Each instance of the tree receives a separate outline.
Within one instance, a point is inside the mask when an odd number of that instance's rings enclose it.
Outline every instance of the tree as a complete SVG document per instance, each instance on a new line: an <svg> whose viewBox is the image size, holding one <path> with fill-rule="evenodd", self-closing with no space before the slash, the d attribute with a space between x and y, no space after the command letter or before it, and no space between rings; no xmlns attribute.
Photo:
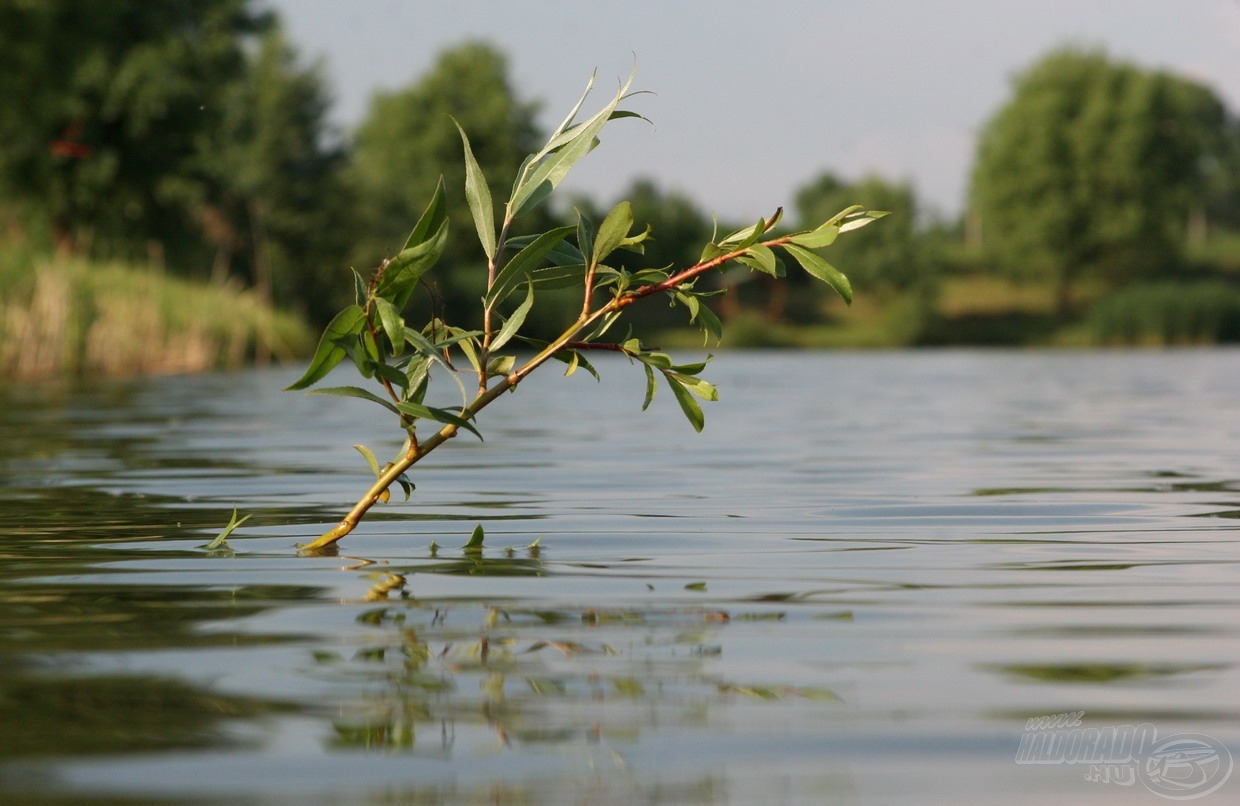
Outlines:
<svg viewBox="0 0 1240 806"><path fill-rule="evenodd" d="M375 95L366 118L356 133L350 179L359 204L360 230L368 234L354 257L358 267L369 267L396 253L408 233L409 222L417 219L422 203L433 194L442 175L449 194L446 198L448 217L457 227L471 218L463 191L465 175L460 159L460 136L453 120L472 133L474 156L496 190L511 186L523 157L535 149L539 139L535 122L536 105L518 101L508 81L506 58L490 44L470 42L443 52L427 74L407 89ZM479 272L466 270L486 261L478 244L454 238L444 258L445 270L437 280L441 302L451 309L472 303L482 292Z"/></svg>
<svg viewBox="0 0 1240 806"><path fill-rule="evenodd" d="M1209 89L1162 71L1150 71L1109 59L1103 52L1065 49L1053 52L1016 79L1012 98L989 122L982 133L972 179L971 204L981 224L984 249L999 266L1016 275L1049 277L1053 283L1061 314L1069 309L1072 286L1081 276L1092 273L1120 281L1173 267L1182 252L1190 206L1205 190L1211 158L1222 142L1225 118L1222 104Z"/></svg>
<svg viewBox="0 0 1240 806"><path fill-rule="evenodd" d="M297 301L316 319L338 306L332 290L347 273L344 263L347 208L341 174L344 164L344 151L324 147L328 101L319 66L302 68L278 26L273 26L247 58L247 70L223 94L221 120L200 152L201 194L192 202L216 251L214 277L226 275L232 256L241 252L253 286L262 294L284 302Z"/></svg>
<svg viewBox="0 0 1240 806"><path fill-rule="evenodd" d="M271 25L272 16L251 11L244 0L165 0L157 4L138 0L5 0L0 3L0 137L0 192L8 203L25 209L27 218L51 225L62 247L92 241L97 249L125 255L141 249L149 238L174 243L197 227L186 217L180 198L180 184L196 159L200 134L219 122L221 94L245 69L241 39Z"/></svg>

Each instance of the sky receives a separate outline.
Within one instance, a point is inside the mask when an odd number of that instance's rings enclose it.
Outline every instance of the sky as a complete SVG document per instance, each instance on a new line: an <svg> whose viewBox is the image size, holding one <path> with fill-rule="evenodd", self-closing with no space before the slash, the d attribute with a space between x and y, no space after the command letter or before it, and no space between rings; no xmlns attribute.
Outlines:
<svg viewBox="0 0 1240 806"><path fill-rule="evenodd" d="M281 16L292 41L306 59L322 58L335 101L331 120L346 134L364 118L374 92L400 89L419 79L444 49L471 39L489 40L508 55L511 81L520 99L540 101L543 129L553 128L576 101L594 69L600 79L586 108L602 106L636 61L638 88L654 93L633 99L631 107L653 121L618 120L605 131L602 146L579 164L562 187L613 203L636 176L649 176L665 189L687 193L701 207L728 220L751 220L793 203L796 191L826 170L850 181L871 173L912 184L924 209L948 218L962 211L978 131L1010 96L1011 78L1051 49L1068 44L1103 48L1113 57L1168 70L1211 86L1234 115L1240 115L1240 0L712 0L623 0L265 0Z"/></svg>

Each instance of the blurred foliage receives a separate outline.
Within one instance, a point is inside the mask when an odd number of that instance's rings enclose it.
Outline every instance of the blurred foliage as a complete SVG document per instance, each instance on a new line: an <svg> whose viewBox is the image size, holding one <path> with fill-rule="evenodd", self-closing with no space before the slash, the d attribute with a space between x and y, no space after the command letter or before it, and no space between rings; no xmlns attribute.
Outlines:
<svg viewBox="0 0 1240 806"><path fill-rule="evenodd" d="M454 119L471 134L471 143L480 167L495 188L511 187L523 156L537 149L542 138L535 124L536 105L518 100L509 82L506 57L490 44L471 42L444 51L425 75L404 89L376 94L355 138L348 180L358 206L358 235L352 257L358 270L369 269L398 250L443 176L449 222L461 234L468 231L471 214L464 194L465 174L460 155L461 143ZM462 310L472 310L484 289L486 256L473 238L451 237L435 282L445 317Z"/></svg>
<svg viewBox="0 0 1240 806"><path fill-rule="evenodd" d="M29 299L34 268L53 249L104 262L154 263L174 275L244 286L319 325L346 304L350 266L364 274L400 249L412 221L443 175L448 218L455 231L472 226L454 118L470 133L476 161L495 189L510 187L522 158L544 140L536 103L520 96L503 53L486 42L464 42L441 52L426 72L376 96L355 132L335 132L327 124L330 101L321 64L306 63L285 38L278 15L253 0L0 0L0 243L0 304ZM906 181L823 172L798 188L792 224L818 220L852 201L897 214L838 246L833 253L870 299L847 311L823 288L792 272L788 284L742 272L702 280L702 290L730 287L732 294L703 300L723 320L739 324L726 343L814 346L1056 342L1059 327L1091 339L1100 331L1083 323L1097 297L1156 279L1240 282L1240 122L1209 88L1186 78L1120 61L1098 50L1062 48L1045 55L1015 79L1011 96L982 131L972 174L969 212L960 221L936 222ZM748 222L716 222L692 198L645 177L625 190L637 227L653 226L642 266L690 266L715 230L728 232ZM486 256L477 241L452 236L435 275L411 305L421 315L459 316L475 303L484 285ZM580 197L565 206L540 206L522 218L511 236L602 218L613 205ZM548 288L526 324L528 334L545 338L577 301ZM670 342L685 341L667 307L642 306L635 324L665 330ZM999 297L993 295L1000 281L1020 284ZM637 266L628 255L617 259L620 269Z"/></svg>
<svg viewBox="0 0 1240 806"><path fill-rule="evenodd" d="M96 258L154 262L182 273L223 282L233 268L265 297L274 293L281 304L317 311L327 278L323 269L337 263L345 228L326 226L339 215L338 168L343 155L324 146L327 99L318 69L300 69L274 15L241 0L170 0L154 4L139 0L3 0L0 4L0 128L0 205L12 233L25 240Z"/></svg>
<svg viewBox="0 0 1240 806"><path fill-rule="evenodd" d="M1094 341L1104 344L1180 345L1225 342L1240 342L1240 287L1217 281L1169 282L1133 285L1101 300L1090 310L1086 322Z"/></svg>
<svg viewBox="0 0 1240 806"><path fill-rule="evenodd" d="M1161 71L1146 70L1108 58L1103 52L1068 49L1054 51L1017 78L1012 99L990 120L982 134L973 175L972 208L980 223L985 252L997 267L1010 273L1046 279L1055 286L1061 314L1067 312L1071 287L1082 275L1094 274L1119 282L1162 274L1180 264L1190 213L1202 214L1211 195L1220 203L1238 185L1234 176L1226 177L1221 170L1235 144L1221 101L1208 88Z"/></svg>

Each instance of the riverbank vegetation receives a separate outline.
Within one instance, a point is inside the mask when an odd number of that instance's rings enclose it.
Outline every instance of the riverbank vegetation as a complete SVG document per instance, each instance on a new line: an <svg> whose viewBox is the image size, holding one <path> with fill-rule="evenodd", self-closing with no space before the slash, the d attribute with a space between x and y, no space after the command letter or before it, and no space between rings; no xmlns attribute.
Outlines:
<svg viewBox="0 0 1240 806"><path fill-rule="evenodd" d="M188 308L216 309L223 319L200 332L228 333L233 306L208 299L255 300L320 326L349 301L347 290L353 268L363 275L400 250L409 222L443 177L445 211L453 226L469 226L458 134L450 115L470 132L478 166L497 187L512 185L521 157L546 138L537 103L513 87L505 54L485 42L466 42L445 50L425 74L377 95L354 132L333 131L323 66L306 62L284 35L279 16L248 0L118 0L81 15L73 0L0 1L0 272L23 275L0 283L0 304L7 312L9 354L40 355L50 327L10 324L32 316L41 284L119 277L119 265L155 267L177 293L206 295ZM1175 344L1236 340L1235 306L1231 302L1240 287L1240 122L1205 84L1080 48L1050 52L1014 79L1011 96L981 130L966 210L957 219L924 209L914 187L889 176L847 176L831 170L807 177L784 218L785 232L808 226L851 202L895 213L883 224L839 244L837 256L862 291L849 307L795 277L788 285L733 272L708 281L731 291L703 302L729 326L725 346L894 347L985 343L985 345ZM714 230L731 231L752 222L713 221L709 211L678 190L639 176L621 196L630 201L636 226L653 226L659 240L648 243L645 265L689 265ZM479 244L454 238L428 291L412 303L416 314L453 319L474 307L487 257ZM541 206L524 224L529 233L575 224L578 212L600 221L619 199L572 198ZM190 366L176 346L166 361L82 357L26 365L94 373L99 368ZM272 335L285 326L259 325L257 313L246 348L216 336L226 356L276 353L298 341ZM657 305L634 314L669 345L697 338ZM526 326L548 338L557 313L550 297ZM80 336L60 335L55 351L82 348ZM127 337L137 344L173 343L136 332ZM807 164L831 165L832 154L806 154ZM64 299L88 297L92 289L65 288ZM119 284L152 274L134 267Z"/></svg>
<svg viewBox="0 0 1240 806"><path fill-rule="evenodd" d="M154 268L68 257L30 256L24 268L11 254L0 272L0 378L25 379L58 376L111 376L178 373L237 368L257 360L290 360L306 351L313 337L299 317L276 311L253 292L233 283L211 286L168 275Z"/></svg>

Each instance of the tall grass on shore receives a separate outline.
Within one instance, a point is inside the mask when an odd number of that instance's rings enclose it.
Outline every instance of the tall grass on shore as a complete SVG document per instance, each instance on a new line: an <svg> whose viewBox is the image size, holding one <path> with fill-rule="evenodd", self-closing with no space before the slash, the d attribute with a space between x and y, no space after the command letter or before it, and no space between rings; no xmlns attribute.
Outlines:
<svg viewBox="0 0 1240 806"><path fill-rule="evenodd" d="M249 292L230 286L208 286L168 276L156 269L115 263L94 263L83 259L13 256L13 260L26 264L20 272L12 265L3 268L0 286L0 378L25 379L54 376L107 376L180 373L239 367L252 360L291 359L312 345L312 335L298 318L276 311Z"/></svg>
<svg viewBox="0 0 1240 806"><path fill-rule="evenodd" d="M1224 343L1240 341L1240 286L1220 281L1199 281L1188 283L1171 282L1133 285L1101 300L1090 310L1085 324L1094 343L1150 346Z"/></svg>

